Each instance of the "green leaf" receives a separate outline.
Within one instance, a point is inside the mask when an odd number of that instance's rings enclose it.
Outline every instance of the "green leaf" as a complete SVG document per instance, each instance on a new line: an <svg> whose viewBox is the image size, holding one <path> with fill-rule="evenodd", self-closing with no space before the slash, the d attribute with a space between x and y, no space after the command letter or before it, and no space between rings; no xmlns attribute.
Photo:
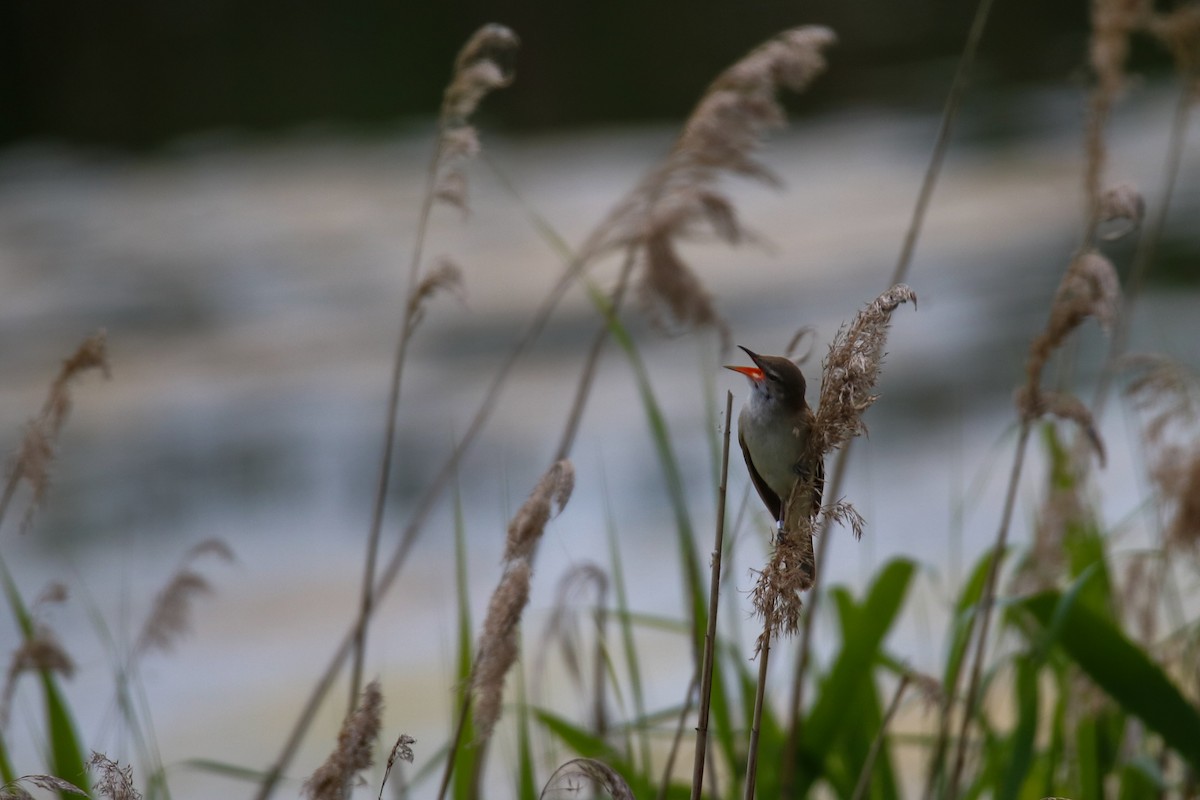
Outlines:
<svg viewBox="0 0 1200 800"><path fill-rule="evenodd" d="M457 612L457 636L456 683L454 713L468 709L467 698L470 691L470 678L473 667L474 651L472 623L470 611L469 571L466 555L467 550L464 518L459 484L457 478L453 483L453 502L455 529L455 573ZM480 757L481 750L469 744L475 740L473 714L468 711L464 721L461 740L454 756L452 784L452 796L458 800L467 800L473 796L477 762ZM451 731L459 720L451 719Z"/></svg>
<svg viewBox="0 0 1200 800"><path fill-rule="evenodd" d="M53 775L74 784L85 791L89 790L89 781L82 748L70 710L59 689L55 674L47 669L41 669L39 673L42 690L50 756ZM12 578L4 561L0 558L0 574L14 618L27 642L35 636L34 623Z"/></svg>
<svg viewBox="0 0 1200 800"><path fill-rule="evenodd" d="M1026 599L1020 603L1045 629L1050 629L1056 617L1062 620L1055 635L1056 641L1077 665L1128 713L1138 717L1149 728L1162 736L1165 742L1195 768L1200 769L1200 715L1156 663L1113 624L1084 604L1070 602L1057 591L1048 591Z"/></svg>
<svg viewBox="0 0 1200 800"><path fill-rule="evenodd" d="M861 606L855 606L846 594L833 593L843 618L843 644L824 681L820 683L815 703L805 722L802 734L801 753L797 754L808 766L800 775L800 796L804 796L837 742L839 735L852 721L846 713L873 682L872 668L881 656L880 649L902 606L915 569L911 561L900 559L888 563L880 572Z"/></svg>
<svg viewBox="0 0 1200 800"><path fill-rule="evenodd" d="M1039 711L1038 676L1042 661L1026 656L1017 659L1014 678L1018 717L1017 724L1009 739L1007 767L1004 772L1004 780L996 800L1016 800L1033 761Z"/></svg>
<svg viewBox="0 0 1200 800"><path fill-rule="evenodd" d="M559 739L579 756L601 760L609 764L624 774L630 771L618 752L605 741L591 732L573 724L565 719L548 711L539 709L533 712L537 720L551 733ZM621 764L621 768L616 767Z"/></svg>

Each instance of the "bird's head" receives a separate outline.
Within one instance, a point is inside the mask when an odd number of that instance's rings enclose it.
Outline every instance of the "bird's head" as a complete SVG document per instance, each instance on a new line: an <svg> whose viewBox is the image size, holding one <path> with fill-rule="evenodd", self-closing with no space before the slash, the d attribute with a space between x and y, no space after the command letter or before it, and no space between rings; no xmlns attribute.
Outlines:
<svg viewBox="0 0 1200 800"><path fill-rule="evenodd" d="M801 406L805 404L806 381L799 367L791 360L782 356L760 355L742 346L738 346L753 360L754 366L737 366L727 365L726 368L744 375L749 379L754 391L761 394L767 399L788 406Z"/></svg>

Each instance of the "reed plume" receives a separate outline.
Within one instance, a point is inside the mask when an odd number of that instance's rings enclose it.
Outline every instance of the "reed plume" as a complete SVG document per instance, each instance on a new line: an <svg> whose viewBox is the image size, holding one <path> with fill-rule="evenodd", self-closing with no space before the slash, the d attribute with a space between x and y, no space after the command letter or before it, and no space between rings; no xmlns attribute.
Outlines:
<svg viewBox="0 0 1200 800"><path fill-rule="evenodd" d="M232 551L226 543L217 539L208 539L194 546L186 553L179 566L163 588L157 595L151 610L135 642L134 652L138 657L154 650L169 652L178 640L191 629L191 608L195 598L212 592L212 587L207 578L191 567L196 560L206 555L212 555L226 562L235 560Z"/></svg>
<svg viewBox="0 0 1200 800"><path fill-rule="evenodd" d="M640 267L641 300L654 319L666 325L725 327L706 288L678 252L677 242L704 232L732 245L748 238L732 201L720 185L724 175L739 175L777 186L780 179L754 155L765 134L785 124L786 114L776 95L783 89L802 92L826 67L823 51L835 41L833 31L816 25L790 29L769 40L726 69L711 84L695 108L667 157L620 202L580 249L579 260L585 264L608 252L625 250Z"/></svg>
<svg viewBox="0 0 1200 800"><path fill-rule="evenodd" d="M119 763L100 753L93 752L89 762L89 768L95 770L98 774L94 786L95 791L111 800L141 800L142 796L134 786L131 766L121 767Z"/></svg>
<svg viewBox="0 0 1200 800"><path fill-rule="evenodd" d="M29 487L31 499L21 524L21 532L26 531L31 524L35 513L45 500L51 481L51 471L59 436L72 407L71 386L85 373L97 369L108 379L110 372L105 331L101 330L84 341L71 356L65 359L57 375L51 384L47 397L39 414L26 425L25 435L9 467L9 472L3 495L0 499L0 521L2 521L19 484L24 481Z"/></svg>
<svg viewBox="0 0 1200 800"><path fill-rule="evenodd" d="M367 683L357 709L345 719L339 732L337 746L322 765L315 771L303 786L303 794L312 800L344 800L349 797L354 783L360 772L373 765L374 746L381 729L383 701L378 680Z"/></svg>
<svg viewBox="0 0 1200 800"><path fill-rule="evenodd" d="M504 559L504 573L491 598L479 642L471 679L471 687L475 702L475 718L480 744L489 739L500 714L505 679L519 652L519 622L528 602L534 559L544 530L551 517L566 505L574 485L574 468L568 460L557 462L545 473L509 524Z"/></svg>
<svg viewBox="0 0 1200 800"><path fill-rule="evenodd" d="M917 296L910 287L898 283L860 311L849 325L842 327L832 341L822 365L821 390L804 463L816 463L853 438L867 432L863 415L879 397L874 392L885 353L884 349L892 314L903 302L916 304ZM770 559L760 574L751 596L756 612L764 619L764 631L756 647L761 650L767 637L793 634L799 629L802 605L799 595L811 587L815 576L813 537L820 515L849 525L856 537L861 536L864 520L852 506L841 499L828 505L814 517L812 499L818 490L816 474L798 478L785 507L782 529Z"/></svg>

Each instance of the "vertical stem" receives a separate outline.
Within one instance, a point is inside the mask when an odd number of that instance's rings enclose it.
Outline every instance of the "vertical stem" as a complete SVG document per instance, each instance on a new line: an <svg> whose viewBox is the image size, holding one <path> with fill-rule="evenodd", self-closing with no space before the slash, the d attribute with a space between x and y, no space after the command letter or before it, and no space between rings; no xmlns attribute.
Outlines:
<svg viewBox="0 0 1200 800"><path fill-rule="evenodd" d="M413 331L413 304L428 225L434 201L434 191L442 150L442 133L439 126L437 145L430 161L426 177L426 184L411 256L408 288L402 322L396 345L387 408L386 424L366 555L360 598L360 608L354 634L353 657L350 685L350 704L348 713L353 714L359 697L365 658L367 628L373 609L376 566L393 456L401 383L408 345Z"/></svg>
<svg viewBox="0 0 1200 800"><path fill-rule="evenodd" d="M870 786L870 778L882 747L886 732L897 711L903 695L911 679L910 675L906 672L902 676L872 744L859 776L852 800L861 800L865 797Z"/></svg>
<svg viewBox="0 0 1200 800"><path fill-rule="evenodd" d="M707 750L708 729L719 600L719 591L722 561L727 488L727 481L732 421L732 392L727 392L725 412L725 422L714 548L712 553L708 617L702 665L698 719L691 792L691 800L700 800L703 783Z"/></svg>
<svg viewBox="0 0 1200 800"><path fill-rule="evenodd" d="M980 0L975 12L963 51L960 57L943 112L931 159L926 171L913 214L891 281L891 285L902 282L908 272L927 209L945 159L950 137L961 103L991 9L992 0Z"/></svg>
<svg viewBox="0 0 1200 800"><path fill-rule="evenodd" d="M454 766L459 748L461 747L467 719L471 711L472 692L468 689L464 694L459 709L458 717L453 737L450 743L445 767L437 796L438 800L443 800L446 796L453 773Z"/></svg>
<svg viewBox="0 0 1200 800"><path fill-rule="evenodd" d="M993 613L998 578L1016 501L1016 496L1028 442L1032 429L1032 421L1023 418L1006 494L1001 523L994 546L994 550L979 607L973 619L979 621L975 650L959 730L959 739L946 796L952 800L958 797L959 784L968 746L967 731L979 701L979 686L981 679L991 618ZM947 687L947 691L952 695L954 687Z"/></svg>
<svg viewBox="0 0 1200 800"><path fill-rule="evenodd" d="M762 645L758 653L759 667L753 718L748 746L744 800L754 800L755 795L760 733L768 665L773 630L769 619L764 625L762 637Z"/></svg>
<svg viewBox="0 0 1200 800"><path fill-rule="evenodd" d="M813 585L809 591L808 605L802 625L797 665L793 677L789 715L789 725L784 758L781 765L781 777L782 797L795 798L796 757L802 733L802 716L805 679L811 658L813 626L821 595L820 589L827 552L829 548L831 520L823 516L817 542ZM838 451L833 473L826 496L839 497L845 476L849 454L854 440L850 440Z"/></svg>
<svg viewBox="0 0 1200 800"><path fill-rule="evenodd" d="M685 696L684 704L681 709L671 747L664 765L656 800L666 800L668 791L671 786L671 777L674 771L674 765L682 741L684 726L687 718L691 712L692 698L698 687L699 679L699 671L693 671Z"/></svg>

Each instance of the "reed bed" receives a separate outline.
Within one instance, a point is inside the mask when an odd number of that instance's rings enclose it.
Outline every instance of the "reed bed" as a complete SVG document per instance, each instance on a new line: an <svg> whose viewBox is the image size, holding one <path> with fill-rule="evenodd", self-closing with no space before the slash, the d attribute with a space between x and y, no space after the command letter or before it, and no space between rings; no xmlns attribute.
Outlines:
<svg viewBox="0 0 1200 800"><path fill-rule="evenodd" d="M519 178L501 180L563 262L562 271L491 378L475 414L394 537L385 535L406 361L435 295L462 292L466 272L451 256L428 257L426 238L432 214L466 211L471 163L482 151L473 115L487 94L514 85L518 35L501 25L487 25L468 40L454 63L438 119L399 322L358 603L272 764L209 765L260 799L297 791L322 800L355 796L560 797L589 789L615 798L898 797L1194 797L1200 773L1196 619L1163 620L1179 570L1200 567L1200 381L1193 367L1127 352L1128 317L1146 278L1174 191L1190 108L1200 91L1200 7L1192 1L1166 14L1133 0L1094 0L1087 61L1092 77L1082 138L1081 233L1076 251L1046 256L1065 265L1042 329L1031 336L1022 380L1014 389L1015 434L1008 482L993 544L955 590L939 675L920 674L891 653L887 640L906 608L920 565L900 557L881 566L859 593L824 583L824 554L835 522L859 538L877 529L841 493L852 441L866 432L865 413L875 404L896 309L917 302L913 257L992 3L978 7L896 266L882 293L848 309L821 362L810 460L834 461L822 506L813 475L799 477L749 598L728 575L732 518L729 467L732 397L718 414L715 540L701 545L672 437L629 320L638 314L673 332L711 339L723 353L733 334L681 244L700 235L734 246L753 238L726 185L731 178L779 182L759 150L764 138L787 123L783 93L801 93L820 77L837 36L819 25L788 29L753 49L712 81L667 152L573 248L520 196ZM481 626L472 625L461 516L457 529L458 609L452 733L447 742L422 742L383 726L386 679L371 679L370 639L395 633L376 619L384 595L402 591L410 553L449 488L455 505L473 501L455 483L457 470L522 359L572 287L586 292L598 319L560 428L546 426L557 442L549 464L509 523L502 562ZM0 799L31 797L31 789L65 796L170 797L169 771L158 754L138 664L150 653L168 651L188 629L193 601L211 589L195 562L206 556L232 561L231 547L216 539L194 546L165 584L131 647L112 644L116 701L134 741L134 764L90 752L77 731L62 683L78 668L41 613L65 594L54 588L33 602L0 556L6 600L23 639L10 655L0 712ZM602 355L617 348L636 388L671 513L685 604L683 619L665 621L629 605L619 531L612 531L610 564L586 564L564 578L552 621L534 647L526 623L541 538L571 499L576 475L571 457ZM1105 128L1128 81L1126 58L1132 36L1146 37L1173 55L1181 96L1164 161L1164 192L1152 202L1109 175ZM1154 547L1132 556L1119 550L1090 489L1095 471L1113 457L1097 412L1112 387L1124 387L1130 409L1140 417L1156 522ZM107 341L100 332L67 359L15 450L0 508L0 526L23 500L17 535L35 535L36 511L50 499L50 477L77 380L90 371L110 372ZM678 705L647 708L638 636L663 627L686 643L692 671L680 679ZM43 762L28 770L9 757L9 706L27 674L43 700ZM560 659L591 712L578 721L526 697L532 651ZM323 765L298 763L299 746L343 675L351 700ZM1039 440L1051 467L1030 540L1016 540L1018 485ZM1083 336L1113 336L1093 404L1072 391L1070 351ZM761 629L749 653L719 611L725 605L755 614ZM831 651L814 659L813 615L828 606L837 634ZM796 648L795 675L770 675L771 650L785 642ZM1124 236L1141 237L1124 281L1110 243ZM569 613L571 589L592 591L582 626ZM601 264L616 265L617 279L606 288L592 273ZM917 781L902 775L900 752L921 764ZM904 715L926 721L924 735L897 728Z"/></svg>

